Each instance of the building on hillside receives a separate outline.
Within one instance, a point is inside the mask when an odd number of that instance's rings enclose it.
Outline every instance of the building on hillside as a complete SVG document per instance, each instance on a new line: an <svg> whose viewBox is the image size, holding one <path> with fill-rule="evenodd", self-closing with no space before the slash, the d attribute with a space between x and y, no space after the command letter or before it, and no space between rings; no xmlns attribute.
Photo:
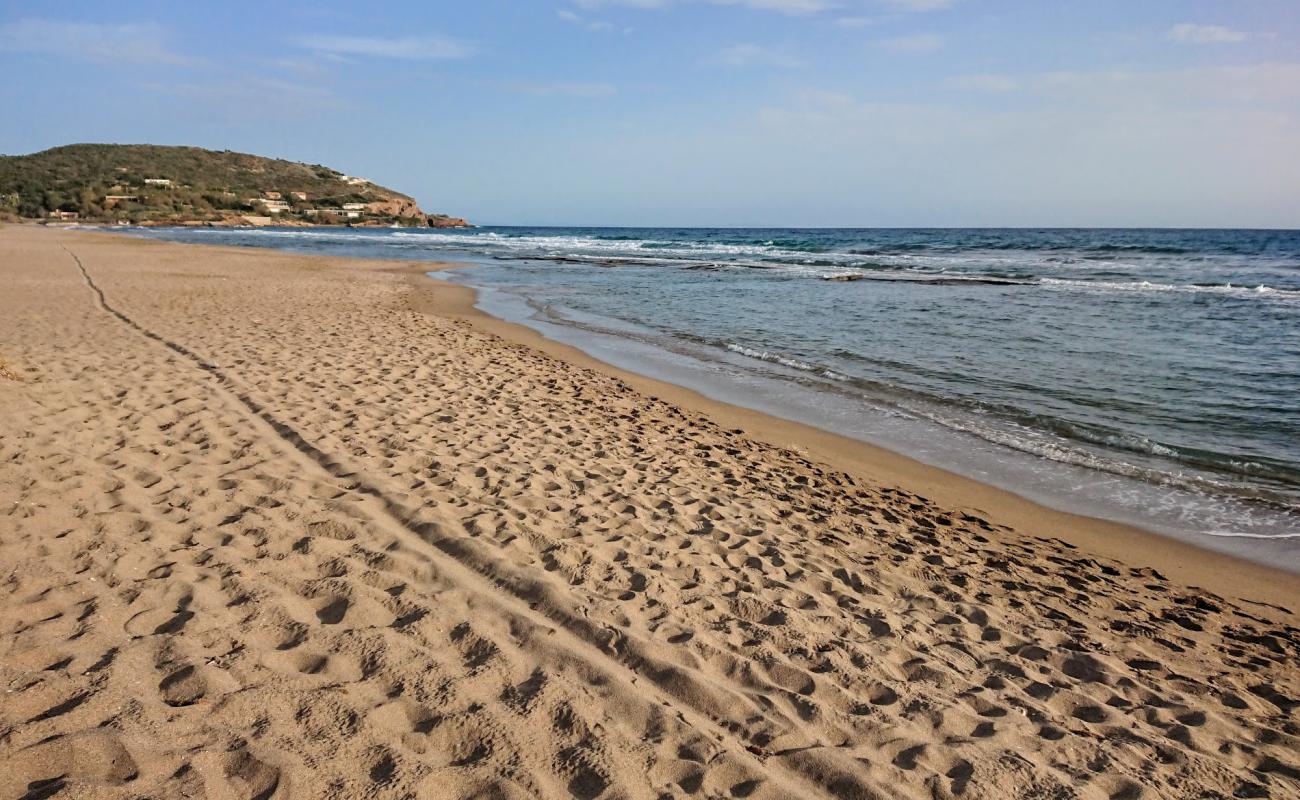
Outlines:
<svg viewBox="0 0 1300 800"><path fill-rule="evenodd" d="M278 214L288 211L290 207L286 201L275 199L264 199L260 201L260 206L267 212L273 214Z"/></svg>
<svg viewBox="0 0 1300 800"><path fill-rule="evenodd" d="M348 211L355 211L362 212L367 210L367 203L346 203L342 205L343 210Z"/></svg>
<svg viewBox="0 0 1300 800"><path fill-rule="evenodd" d="M171 179L163 178L145 178L143 182L147 185L150 185L162 187L171 187L172 183Z"/></svg>
<svg viewBox="0 0 1300 800"><path fill-rule="evenodd" d="M50 219L63 220L75 220L79 218L79 212L73 211L67 211L55 210L49 212L48 216Z"/></svg>
<svg viewBox="0 0 1300 800"><path fill-rule="evenodd" d="M266 200L282 200L282 195L280 192L272 191L263 191L262 194L262 198Z"/></svg>
<svg viewBox="0 0 1300 800"><path fill-rule="evenodd" d="M307 192L298 191L290 192L290 196L295 199L301 201L305 201L309 200Z"/></svg>
<svg viewBox="0 0 1300 800"><path fill-rule="evenodd" d="M362 214L362 212L357 210L346 210L342 213L344 213L345 217L349 219L354 219L359 218Z"/></svg>
<svg viewBox="0 0 1300 800"><path fill-rule="evenodd" d="M121 203L138 201L138 196L132 195L115 194L104 196L104 206L111 208Z"/></svg>

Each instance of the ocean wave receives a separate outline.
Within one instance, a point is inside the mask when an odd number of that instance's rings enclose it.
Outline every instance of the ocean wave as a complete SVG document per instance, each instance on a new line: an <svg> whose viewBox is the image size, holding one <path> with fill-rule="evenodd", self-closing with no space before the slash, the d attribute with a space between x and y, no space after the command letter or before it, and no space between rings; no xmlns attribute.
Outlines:
<svg viewBox="0 0 1300 800"><path fill-rule="evenodd" d="M664 231L663 236L572 231L549 233L536 231L385 229L186 228L170 232L178 238L230 240L240 244L267 241L297 242L326 249L339 245L373 244L380 248L394 248L395 256L420 251L469 253L488 258L542 260L579 263L701 269L775 269L796 277L847 280L902 281L933 285L1041 286L1053 290L1113 294L1172 293L1283 301L1300 300L1300 290L1290 272L1296 265L1274 261L1256 276L1281 282L1247 281L1251 273L1231 275L1233 262L1196 268L1199 274L1214 268L1232 280L1185 283L1167 279L1173 268L1112 261L1115 254L1148 252L1192 256L1187 247L1085 242L1034 244L1016 239L1009 242L977 238L959 246L905 242L884 246L863 247L844 242L833 247L791 237L770 236L720 242L702 233L698 239L673 238L678 232ZM1100 269L1083 267L1072 258L1091 259L1105 253L1105 262ZM1071 261L1059 261L1063 252L1071 253Z"/></svg>
<svg viewBox="0 0 1300 800"><path fill-rule="evenodd" d="M1273 539L1274 540L1287 540L1300 538L1300 532L1294 533L1259 533L1217 530L1203 530L1199 532L1208 536L1219 538Z"/></svg>
<svg viewBox="0 0 1300 800"><path fill-rule="evenodd" d="M1045 277L1037 280L1042 286L1085 291L1119 293L1175 293L1220 295L1243 298L1255 298L1300 299L1300 289L1278 288L1260 284L1255 286L1235 286L1231 283L1217 284L1194 283L1186 284L1173 284L1148 281L1094 281Z"/></svg>
<svg viewBox="0 0 1300 800"><path fill-rule="evenodd" d="M728 342L723 345L730 352L826 378L866 393L861 397L882 410L916 417L994 444L1059 463L1117 475L1153 484L1265 503L1290 513L1300 513L1299 509L1279 495L1258 486L1247 486L1240 480L1248 476L1272 478L1293 486L1296 475L1251 462L1255 469L1233 468L1243 463L1230 457L1192 452L1142 436L1100 430L1068 421L1008 408L996 408L952 398L934 398L918 392L845 375L822 365L774 351ZM1159 459L1151 465L1133 463L1118 456L1124 452Z"/></svg>
<svg viewBox="0 0 1300 800"><path fill-rule="evenodd" d="M1189 465L1172 470L1133 463L1118 457L1115 453L1101 453L1079 447L1048 432L1017 425L1001 425L983 424L975 417L962 417L921 407L909 407L909 412L953 430L974 436L985 441L1055 462L1119 476L1154 485L1165 486L1204 495L1231 498L1241 501L1260 503L1291 515L1300 514L1300 509L1284 497L1266 489L1203 473Z"/></svg>
<svg viewBox="0 0 1300 800"><path fill-rule="evenodd" d="M730 351L758 360L781 365L805 372L814 373L838 382L846 382L850 379L846 376L829 369L821 367L802 360L765 350L758 350L736 343L728 343L724 346Z"/></svg>

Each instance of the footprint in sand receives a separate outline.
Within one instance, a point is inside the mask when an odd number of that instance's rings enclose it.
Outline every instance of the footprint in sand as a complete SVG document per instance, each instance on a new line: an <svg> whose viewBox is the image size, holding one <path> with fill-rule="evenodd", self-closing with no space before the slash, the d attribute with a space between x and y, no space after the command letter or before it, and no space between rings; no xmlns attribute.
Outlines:
<svg viewBox="0 0 1300 800"><path fill-rule="evenodd" d="M184 665L169 673L159 684L159 690L166 704L175 707L182 707L192 705L200 701L206 694L208 690L208 685L203 675L193 665Z"/></svg>
<svg viewBox="0 0 1300 800"><path fill-rule="evenodd" d="M71 787L104 787L119 786L134 780L138 774L137 764L127 747L113 734L99 730L56 737L19 751L6 761L0 761L0 796L41 798L54 796Z"/></svg>

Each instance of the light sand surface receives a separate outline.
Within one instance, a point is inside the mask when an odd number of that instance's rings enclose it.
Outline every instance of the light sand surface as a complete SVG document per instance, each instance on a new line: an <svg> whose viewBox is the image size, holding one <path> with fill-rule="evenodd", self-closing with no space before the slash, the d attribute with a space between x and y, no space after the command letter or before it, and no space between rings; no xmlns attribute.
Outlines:
<svg viewBox="0 0 1300 800"><path fill-rule="evenodd" d="M395 265L145 242L101 235L7 226L0 236L0 797L378 797L1155 798L1300 797L1300 580L1125 529L1061 515L832 437L600 369L573 353L469 315L464 291L412 277Z"/></svg>

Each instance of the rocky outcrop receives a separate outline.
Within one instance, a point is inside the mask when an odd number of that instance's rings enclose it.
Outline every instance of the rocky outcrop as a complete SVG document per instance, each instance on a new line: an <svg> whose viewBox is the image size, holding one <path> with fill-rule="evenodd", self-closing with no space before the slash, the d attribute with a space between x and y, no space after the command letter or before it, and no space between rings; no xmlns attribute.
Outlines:
<svg viewBox="0 0 1300 800"><path fill-rule="evenodd" d="M366 208L368 214L398 218L421 218L426 216L413 199L402 197L393 197L388 199L367 203Z"/></svg>
<svg viewBox="0 0 1300 800"><path fill-rule="evenodd" d="M433 228L467 228L474 226L462 218L457 218L439 214L426 215L427 226Z"/></svg>
<svg viewBox="0 0 1300 800"><path fill-rule="evenodd" d="M428 227L437 228L451 228L472 227L466 220L441 214L426 214L411 198L399 197L394 197L386 200L371 202L366 205L368 214L402 220L423 220Z"/></svg>

